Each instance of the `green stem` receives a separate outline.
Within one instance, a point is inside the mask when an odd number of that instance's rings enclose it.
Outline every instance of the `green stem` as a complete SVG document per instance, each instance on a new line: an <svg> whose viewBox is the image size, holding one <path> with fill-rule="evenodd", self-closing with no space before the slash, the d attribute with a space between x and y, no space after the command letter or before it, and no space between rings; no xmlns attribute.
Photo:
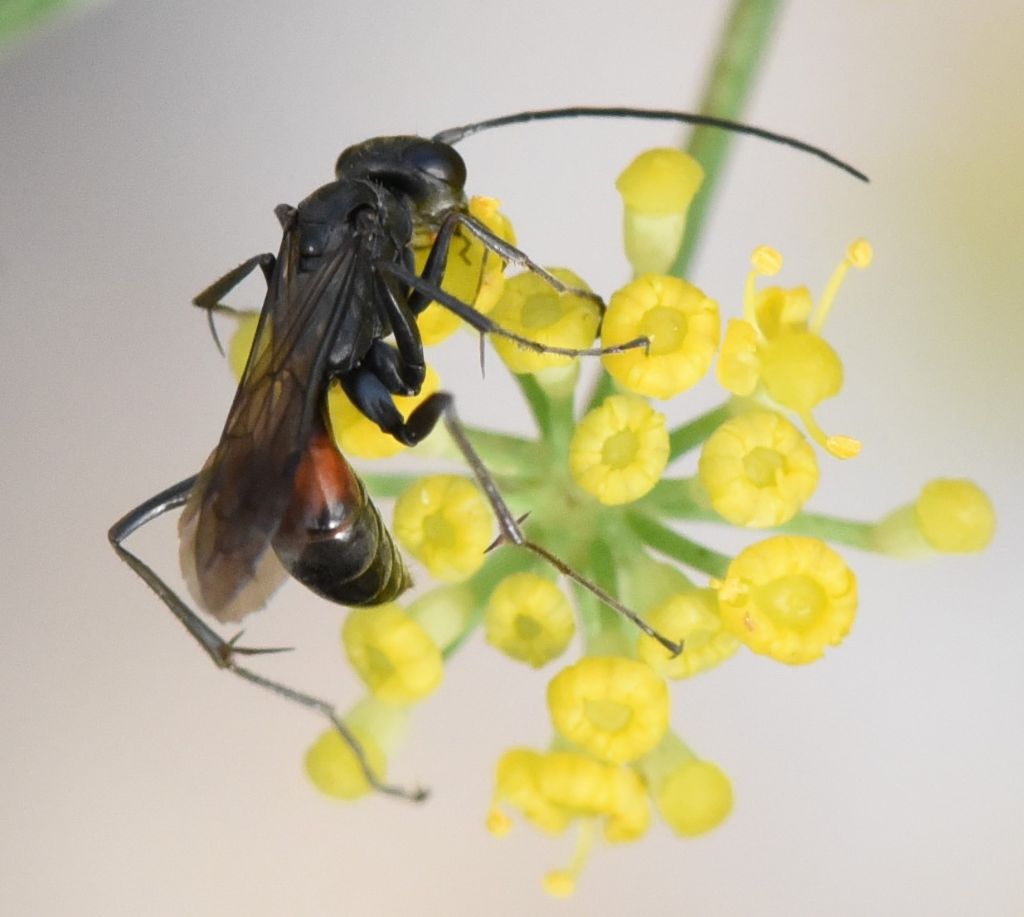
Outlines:
<svg viewBox="0 0 1024 917"><path fill-rule="evenodd" d="M541 438L546 439L551 432L552 416L552 407L550 399L547 393L532 374L512 374L520 388L527 402L538 428Z"/></svg>
<svg viewBox="0 0 1024 917"><path fill-rule="evenodd" d="M594 409L610 395L614 394L616 390L614 381L608 372L602 367L599 375L595 382L591 393L585 403L584 414Z"/></svg>
<svg viewBox="0 0 1024 917"><path fill-rule="evenodd" d="M702 97L700 112L734 120L740 118L770 37L774 20L780 5L779 0L736 0L720 40L714 66ZM690 206L687 217L687 230L670 273L681 278L685 277L699 241L701 228L724 166L734 134L726 131L698 126L692 131L686 150L701 163L705 171L705 179L701 190Z"/></svg>
<svg viewBox="0 0 1024 917"><path fill-rule="evenodd" d="M708 500L697 476L686 478L664 478L646 495L634 505L645 514L664 518L708 521L721 523L725 520L708 505Z"/></svg>
<svg viewBox="0 0 1024 917"><path fill-rule="evenodd" d="M789 522L777 528L777 532L785 534L807 536L851 546L862 550L879 551L874 535L876 525L872 523L853 521L821 514L800 513Z"/></svg>
<svg viewBox="0 0 1024 917"><path fill-rule="evenodd" d="M730 562L729 557L704 546L683 536L654 519L637 512L630 512L627 517L629 524L643 542L653 549L707 575L719 578L724 577Z"/></svg>
<svg viewBox="0 0 1024 917"><path fill-rule="evenodd" d="M686 424L677 428L670 433L670 462L703 443L723 422L729 418L731 411L731 403L727 401L721 405L703 414Z"/></svg>

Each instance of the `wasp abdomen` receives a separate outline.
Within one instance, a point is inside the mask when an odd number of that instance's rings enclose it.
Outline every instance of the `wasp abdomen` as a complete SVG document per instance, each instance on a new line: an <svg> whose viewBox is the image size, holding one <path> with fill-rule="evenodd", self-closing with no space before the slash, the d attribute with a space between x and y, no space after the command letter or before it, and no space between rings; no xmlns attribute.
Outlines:
<svg viewBox="0 0 1024 917"><path fill-rule="evenodd" d="M274 549L282 563L292 576L323 597L343 605L375 605L393 600L411 585L411 580L401 555L362 483L333 443L329 433L322 431L312 436L295 472L291 501L273 542Z"/></svg>

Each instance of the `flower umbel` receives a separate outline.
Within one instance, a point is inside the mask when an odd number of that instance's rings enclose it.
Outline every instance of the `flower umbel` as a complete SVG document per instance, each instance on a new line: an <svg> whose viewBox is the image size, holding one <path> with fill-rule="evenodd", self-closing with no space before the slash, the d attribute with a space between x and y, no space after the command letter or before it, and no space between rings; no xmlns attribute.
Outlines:
<svg viewBox="0 0 1024 917"><path fill-rule="evenodd" d="M647 345L604 356L591 391L574 390L582 373L576 357L535 352L497 337L492 342L524 396L538 432L529 438L462 425L462 432L486 469L466 458L475 476L376 472L364 476L368 493L395 498L393 531L397 541L440 584L403 607L393 604L350 611L343 630L344 651L368 694L343 720L362 745L365 762L333 730L320 737L307 754L306 768L317 789L334 798L353 799L369 791L364 763L380 778L392 762L412 706L441 689L446 664L481 628L488 643L510 659L536 669L562 659L546 688L553 737L549 750L512 747L499 760L487 828L498 837L511 830L515 813L545 835L574 834L574 848L565 865L548 873L543 885L552 896L571 895L595 846L637 840L647 832L653 808L675 834L691 839L725 822L733 806L733 787L722 767L700 757L670 729L670 680L710 677L743 648L793 666L813 662L847 638L857 611L857 577L830 542L897 556L978 551L994 537L995 513L985 493L968 480L930 481L917 499L875 521L857 522L808 512L822 474L808 437L839 458L857 454L858 441L822 432L812 413L843 386L843 364L820 332L849 267L867 267L872 253L866 241L853 242L816 304L806 287L758 286L781 268L781 255L765 245L755 250L745 289L743 317L730 319L717 363L717 377L734 398L673 428L668 421L686 404L674 400L702 381L719 350L720 320L717 302L681 276L667 276L686 221L700 222L702 166L682 154L657 149L637 158L621 177L627 251L639 276L612 295L605 312L594 296L558 292L535 271L505 279L502 262L470 233L459 232L449 253L443 288L517 335L553 348L590 349L598 332L605 348L643 339ZM338 391L330 394L331 425L343 453L382 459L401 450ZM739 527L748 545L732 557L698 540L696 522ZM451 425L405 459L461 458L459 428ZM441 340L460 320L434 304L417 317L425 342ZM493 199L474 198L470 212L501 239L515 238ZM255 332L256 320L242 315L230 348L235 372L241 372ZM395 401L405 417L440 385L430 369L419 394ZM587 290L576 273L554 270L561 283ZM752 529L779 530L749 545ZM505 415L507 404L495 396L493 413ZM514 528L496 492L523 529ZM697 455L688 475L677 466Z"/></svg>

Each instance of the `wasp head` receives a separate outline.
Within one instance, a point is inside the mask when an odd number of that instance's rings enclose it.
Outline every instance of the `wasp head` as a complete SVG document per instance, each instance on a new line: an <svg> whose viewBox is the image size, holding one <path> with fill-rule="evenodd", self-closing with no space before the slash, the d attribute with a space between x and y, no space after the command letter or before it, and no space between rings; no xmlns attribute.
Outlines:
<svg viewBox="0 0 1024 917"><path fill-rule="evenodd" d="M462 157L448 144L413 136L379 137L350 147L340 153L335 170L337 180L369 180L405 197L411 202L416 224L436 225L446 213L454 209L464 209L466 203L465 192L466 167Z"/></svg>

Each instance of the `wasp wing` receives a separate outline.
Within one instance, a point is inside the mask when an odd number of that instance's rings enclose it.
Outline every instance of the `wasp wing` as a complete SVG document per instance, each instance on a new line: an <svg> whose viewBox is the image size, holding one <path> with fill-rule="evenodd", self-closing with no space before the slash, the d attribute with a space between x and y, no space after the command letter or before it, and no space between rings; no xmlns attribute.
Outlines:
<svg viewBox="0 0 1024 917"><path fill-rule="evenodd" d="M294 226L286 230L248 360L218 444L201 471L179 523L181 563L189 588L199 605L221 621L236 621L262 605L287 574L269 548L289 502L295 470L309 439L316 412L321 410L326 387L326 359L340 332L354 329L360 338L378 333L375 320L359 322L367 304L366 291L374 287L373 263L357 237L338 247L315 272L300 272L300 233Z"/></svg>

